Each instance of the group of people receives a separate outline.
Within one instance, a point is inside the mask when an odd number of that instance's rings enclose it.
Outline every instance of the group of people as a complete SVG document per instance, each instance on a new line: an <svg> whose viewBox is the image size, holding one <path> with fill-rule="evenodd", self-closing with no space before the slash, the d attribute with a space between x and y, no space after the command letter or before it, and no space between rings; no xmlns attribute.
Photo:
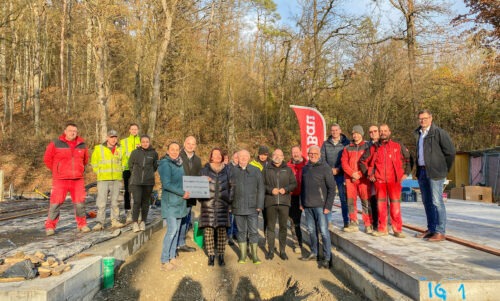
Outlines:
<svg viewBox="0 0 500 301"><path fill-rule="evenodd" d="M83 176L86 166L89 162L89 151L84 141L78 134L77 124L68 123L60 137L49 143L44 156L44 161L47 167L52 171L53 179L48 217L45 224L47 236L54 235L59 218L60 207L64 201L68 191L74 204L78 232L100 231L104 229L105 223L107 198L110 197L111 209L111 228L122 228L125 224L121 222L118 201L122 180L125 187L124 202L126 222L133 222L133 230L137 232L145 230L145 224L149 208L150 197L155 183L155 173L158 162L158 154L151 145L149 135L138 136L139 128L137 124L131 124L129 128L130 136L118 142L118 133L114 130L108 130L106 141L95 146L90 161L97 180L97 193L96 204L97 208L96 223L91 230L87 225L85 207L85 189ZM132 209L130 193L134 200Z"/></svg>
<svg viewBox="0 0 500 301"><path fill-rule="evenodd" d="M329 268L331 261L331 242L328 224L332 217L332 208L336 192L340 198L344 232L359 232L357 198L361 200L364 231L376 237L388 235L388 206L394 236L403 239L401 211L401 184L411 172L410 153L404 145L391 139L391 130L387 124L369 126L370 141L365 141L363 128L359 125L352 127L352 141L346 137L338 124L331 125L331 134L323 144L310 146L305 158L299 145L291 147L290 160L286 162L284 152L278 148L271 153L266 146L259 147L257 156L253 161L249 151L242 149L230 155L216 147L210 151L209 162L202 166L201 159L195 154L196 140L193 136L187 137L182 146L176 142L168 143L166 155L160 160L147 135L138 136L138 126L132 123L129 136L118 143L117 132L111 129L105 142L95 147L91 161L98 182L97 223L91 230L98 231L104 229L106 201L109 193L111 198L111 227L122 227L117 199L121 180L124 181L127 222L133 222L133 231L144 231L148 212L151 192L155 183L155 170L159 172L162 188L161 213L167 224L161 256L161 270L172 271L182 266L177 252L191 252L197 250L186 245L186 234L191 223L191 208L200 202L199 226L204 232L204 240L209 266L214 266L216 258L220 266L224 265L225 246L235 234L239 249L239 263L247 263L248 251L253 264L261 264L258 254L258 215L262 213L267 246L264 258L272 261L276 253L282 260L286 260L287 222L291 221L295 252L304 254L300 260L319 260L319 268ZM427 232L415 236L431 241L441 241L445 239L446 212L442 197L444 180L454 161L455 151L448 133L433 124L431 111L424 110L418 113L419 128L415 132L417 148L417 175L427 218ZM89 158L88 150L82 138L78 136L76 124L68 124L60 137L48 145L44 160L53 175L53 185L45 234L53 236L59 217L59 208L69 191L75 207L77 227L80 232L91 232L86 222L84 202L85 195L83 173ZM209 184L209 197L204 199L190 198L190 192L183 189L184 175L206 177ZM303 253L303 239L300 225L303 212L310 238L310 254ZM279 248L275 249L276 221L279 226L278 236ZM321 235L323 250L320 259L318 235ZM133 194L133 209L130 201L129 192Z"/></svg>

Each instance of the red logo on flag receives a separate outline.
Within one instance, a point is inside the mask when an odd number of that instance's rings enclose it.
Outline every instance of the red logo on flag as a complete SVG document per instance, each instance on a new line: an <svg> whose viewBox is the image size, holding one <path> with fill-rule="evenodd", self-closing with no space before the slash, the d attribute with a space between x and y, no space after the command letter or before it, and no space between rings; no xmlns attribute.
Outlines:
<svg viewBox="0 0 500 301"><path fill-rule="evenodd" d="M290 107L293 109L298 119L301 136L301 147L302 153L305 158L308 158L307 154L307 150L310 146L315 145L321 146L325 140L326 128L324 119L321 113L314 108L299 106L291 105Z"/></svg>

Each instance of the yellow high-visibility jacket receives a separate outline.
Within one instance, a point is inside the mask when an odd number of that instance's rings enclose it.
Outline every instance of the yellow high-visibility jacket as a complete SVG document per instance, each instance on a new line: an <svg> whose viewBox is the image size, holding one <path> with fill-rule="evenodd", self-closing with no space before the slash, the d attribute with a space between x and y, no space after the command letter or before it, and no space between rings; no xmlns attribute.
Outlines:
<svg viewBox="0 0 500 301"><path fill-rule="evenodd" d="M123 166L123 170L129 170L128 162L130 157L130 154L136 149L139 144L140 146L140 136L138 135L135 136L131 135L128 137L120 140L120 145L122 149L124 158L122 168Z"/></svg>
<svg viewBox="0 0 500 301"><path fill-rule="evenodd" d="M114 154L111 151L106 145L106 141L105 143L101 144L95 146L91 159L91 163L93 170L97 175L97 181L122 180L123 164L123 155L121 147L117 144Z"/></svg>

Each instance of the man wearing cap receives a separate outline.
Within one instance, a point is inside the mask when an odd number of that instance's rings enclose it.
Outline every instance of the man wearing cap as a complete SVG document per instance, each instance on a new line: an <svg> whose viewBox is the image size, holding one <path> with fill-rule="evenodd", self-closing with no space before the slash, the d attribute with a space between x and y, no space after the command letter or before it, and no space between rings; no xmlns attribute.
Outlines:
<svg viewBox="0 0 500 301"><path fill-rule="evenodd" d="M89 158L88 149L83 139L79 136L76 124L72 123L67 123L63 134L48 144L44 156L44 163L52 171L52 188L50 198L50 204L48 212L48 216L45 224L47 236L54 235L56 226L59 220L60 207L64 202L69 191L75 210L75 217L78 231L85 233L90 231L86 221L85 202L85 191L83 174Z"/></svg>
<svg viewBox="0 0 500 301"><path fill-rule="evenodd" d="M250 165L257 167L260 171L264 171L262 170L267 167L267 166L270 162L269 155L269 149L267 146L261 145L258 150L258 154L256 158L250 162Z"/></svg>
<svg viewBox="0 0 500 301"><path fill-rule="evenodd" d="M370 186L370 182L362 172L359 167L359 161L369 146L363 139L364 132L362 127L359 125L355 125L352 130L352 140L350 144L344 148L341 160L342 168L345 175L345 181L350 222L348 226L343 229L346 232L357 232L359 228L357 209L357 198L359 194L362 205L362 217L365 227L365 232L370 234L373 232L372 219L370 212L369 197L368 189Z"/></svg>
<svg viewBox="0 0 500 301"><path fill-rule="evenodd" d="M262 172L269 165L271 161L269 157L269 149L266 145L261 145L260 147L259 145L258 153L257 157L250 162L249 165L256 167ZM267 219L266 208L263 208L262 212L263 220L263 227L264 233L266 233L267 227Z"/></svg>
<svg viewBox="0 0 500 301"><path fill-rule="evenodd" d="M123 154L121 149L117 143L118 141L117 133L114 129L107 132L107 138L105 142L95 146L91 159L91 163L93 170L97 176L97 197L96 202L97 210L96 225L91 229L94 231L99 231L104 229L106 214L106 204L109 193L111 201L111 227L120 228L124 226L119 220L119 214L118 199L122 177Z"/></svg>
<svg viewBox="0 0 500 301"><path fill-rule="evenodd" d="M422 238L426 239L430 242L437 242L445 240L446 214L446 209L442 198L444 183L445 179L453 164L456 152L454 146L448 133L436 125L432 121L432 113L428 110L423 110L418 113L418 119L420 126L415 131L415 137L417 141L417 175L427 220L427 230L423 233L415 235L418 238Z"/></svg>

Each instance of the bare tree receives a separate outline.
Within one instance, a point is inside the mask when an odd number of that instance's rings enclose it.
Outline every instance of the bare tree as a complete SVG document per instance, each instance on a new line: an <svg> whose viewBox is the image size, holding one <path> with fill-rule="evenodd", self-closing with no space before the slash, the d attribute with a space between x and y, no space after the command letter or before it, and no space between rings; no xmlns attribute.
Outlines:
<svg viewBox="0 0 500 301"><path fill-rule="evenodd" d="M164 17L163 22L163 36L160 43L156 57L152 80L152 86L153 88L149 118L148 135L153 138L156 126L156 122L160 101L161 77L161 73L164 63L165 56L167 52L171 36L172 24L177 8L178 0L171 0L170 3L166 0L161 0Z"/></svg>

